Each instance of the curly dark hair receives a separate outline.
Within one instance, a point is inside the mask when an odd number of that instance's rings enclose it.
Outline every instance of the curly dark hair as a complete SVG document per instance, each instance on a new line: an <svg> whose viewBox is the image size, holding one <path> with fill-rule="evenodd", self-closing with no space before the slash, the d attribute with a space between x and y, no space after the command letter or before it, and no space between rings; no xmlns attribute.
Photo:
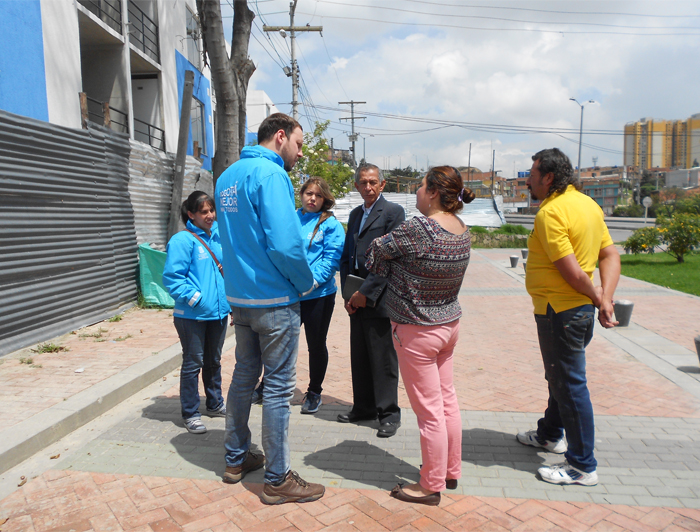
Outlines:
<svg viewBox="0 0 700 532"><path fill-rule="evenodd" d="M539 161L538 171L543 176L551 172L555 176L546 197L548 197L555 193L562 193L569 185L573 185L579 192L582 188L582 184L575 174L569 158L562 151L557 148L552 148L539 151L531 157L533 161Z"/></svg>

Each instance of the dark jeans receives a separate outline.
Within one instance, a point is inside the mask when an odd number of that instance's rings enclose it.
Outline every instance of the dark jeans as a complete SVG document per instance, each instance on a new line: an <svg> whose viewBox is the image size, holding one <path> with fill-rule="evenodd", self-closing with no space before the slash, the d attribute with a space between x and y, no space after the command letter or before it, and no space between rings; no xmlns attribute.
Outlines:
<svg viewBox="0 0 700 532"><path fill-rule="evenodd" d="M305 334L309 352L309 373L310 379L308 390L321 395L323 383L327 369L329 356L327 346L327 336L334 308L336 293L329 295L309 300L301 301L301 321L304 326Z"/></svg>
<svg viewBox="0 0 700 532"><path fill-rule="evenodd" d="M565 455L569 464L585 472L596 471L597 462L594 457L594 447L595 435L593 410L587 385L585 350L593 335L595 308L591 305L585 305L557 313L548 305L546 315L535 315L540 346L549 392L548 406L543 417L538 423L538 436L550 440L560 440L565 432L568 444L568 450Z"/></svg>
<svg viewBox="0 0 700 532"><path fill-rule="evenodd" d="M181 410L183 419L197 418L201 416L199 412L200 399L198 385L198 376L201 369L206 398L206 409L215 410L221 407L224 403L221 390L221 354L227 327L227 319L201 321L174 317L174 324L179 336L183 352L183 360L180 375L180 390Z"/></svg>

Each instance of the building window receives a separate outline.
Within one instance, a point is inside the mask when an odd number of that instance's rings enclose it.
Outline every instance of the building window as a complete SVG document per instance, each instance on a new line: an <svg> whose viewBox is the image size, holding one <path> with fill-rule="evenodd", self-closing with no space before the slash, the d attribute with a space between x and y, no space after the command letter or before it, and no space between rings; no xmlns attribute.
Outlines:
<svg viewBox="0 0 700 532"><path fill-rule="evenodd" d="M205 105L194 97L192 98L191 117L191 126L193 146L193 153L195 156L207 154L205 120ZM199 154L194 151L194 143L196 142L199 148Z"/></svg>
<svg viewBox="0 0 700 532"><path fill-rule="evenodd" d="M201 71L201 61L200 59L201 55L199 49L199 40L200 36L199 23L197 17L187 8L186 29L187 33L186 44L186 48L187 58L194 67Z"/></svg>

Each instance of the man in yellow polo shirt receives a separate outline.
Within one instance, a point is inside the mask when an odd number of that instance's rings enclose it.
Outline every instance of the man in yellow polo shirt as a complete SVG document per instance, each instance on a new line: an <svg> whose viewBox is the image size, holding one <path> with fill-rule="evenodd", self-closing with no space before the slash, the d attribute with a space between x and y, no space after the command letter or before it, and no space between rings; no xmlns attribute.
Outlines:
<svg viewBox="0 0 700 532"><path fill-rule="evenodd" d="M516 434L520 443L565 455L566 461L558 465L541 467L538 471L543 480L555 484L595 485L598 481L594 451L594 418L586 377L585 349L593 335L595 308L599 309L598 320L604 328L614 327L612 298L620 276L620 259L606 226L601 208L589 197L580 192L581 185L567 156L555 147L535 153L527 185L533 198L542 201L528 240L529 252L525 286L533 301L539 340L549 391L548 406L536 429ZM598 261L602 286L594 286L592 277Z"/></svg>

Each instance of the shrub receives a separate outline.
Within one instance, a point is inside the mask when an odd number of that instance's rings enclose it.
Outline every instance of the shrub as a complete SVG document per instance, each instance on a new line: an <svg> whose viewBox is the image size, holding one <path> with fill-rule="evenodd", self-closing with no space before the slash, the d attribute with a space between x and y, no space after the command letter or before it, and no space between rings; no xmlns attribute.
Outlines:
<svg viewBox="0 0 700 532"><path fill-rule="evenodd" d="M471 226L470 229L471 234L486 234L490 232L485 228L480 226Z"/></svg>
<svg viewBox="0 0 700 532"><path fill-rule="evenodd" d="M640 205L633 204L633 205L624 206L620 206L614 209L613 214L614 217L644 217L644 207Z"/></svg>
<svg viewBox="0 0 700 532"><path fill-rule="evenodd" d="M680 264L684 262L684 255L690 252L694 248L700 245L700 215L685 213L678 213L669 218L660 218L658 230L661 234L663 241L667 246L666 252L675 257Z"/></svg>
<svg viewBox="0 0 700 532"><path fill-rule="evenodd" d="M634 254L645 253L654 253L656 247L661 244L661 233L657 227L646 227L637 230L623 243L623 247L630 252Z"/></svg>
<svg viewBox="0 0 700 532"><path fill-rule="evenodd" d="M504 224L494 232L498 234L505 234L524 235L528 235L531 231L521 225L515 225L506 223Z"/></svg>
<svg viewBox="0 0 700 532"><path fill-rule="evenodd" d="M664 251L675 258L680 263L684 263L684 255L700 245L700 216L687 213L677 213L670 217L662 217L657 219L657 226L644 228L635 231L623 244L624 248L635 254L644 253L654 253L656 247L665 245Z"/></svg>

